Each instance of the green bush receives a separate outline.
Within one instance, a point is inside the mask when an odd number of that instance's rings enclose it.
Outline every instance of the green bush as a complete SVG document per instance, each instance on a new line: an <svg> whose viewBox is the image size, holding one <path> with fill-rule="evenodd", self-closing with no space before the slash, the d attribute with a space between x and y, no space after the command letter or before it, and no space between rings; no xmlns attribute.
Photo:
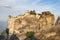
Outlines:
<svg viewBox="0 0 60 40"><path fill-rule="evenodd" d="M27 32L26 35L28 37L33 37L34 36L34 32Z"/></svg>

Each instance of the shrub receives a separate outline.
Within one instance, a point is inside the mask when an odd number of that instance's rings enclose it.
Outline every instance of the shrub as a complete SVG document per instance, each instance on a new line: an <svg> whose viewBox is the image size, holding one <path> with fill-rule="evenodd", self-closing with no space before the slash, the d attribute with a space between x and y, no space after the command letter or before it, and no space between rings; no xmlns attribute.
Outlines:
<svg viewBox="0 0 60 40"><path fill-rule="evenodd" d="M27 32L26 35L27 37L31 37L34 36L34 32Z"/></svg>

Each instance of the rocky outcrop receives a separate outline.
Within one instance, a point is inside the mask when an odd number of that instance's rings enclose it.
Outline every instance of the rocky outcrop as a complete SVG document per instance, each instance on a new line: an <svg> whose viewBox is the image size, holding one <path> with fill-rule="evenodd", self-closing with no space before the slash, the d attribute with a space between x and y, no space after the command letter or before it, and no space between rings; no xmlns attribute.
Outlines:
<svg viewBox="0 0 60 40"><path fill-rule="evenodd" d="M27 13L26 11L24 15L20 15L15 17L9 16L8 19L8 25L9 33L14 34L16 34L19 38L20 40L24 40L26 38L26 34L25 36L26 32L32 31L36 34L34 35L39 38L39 34L40 36L41 32L45 31L46 33L53 25L51 24L54 24L54 15L49 12L50 11L42 12L42 14L36 14L36 12L34 11L27 11Z"/></svg>
<svg viewBox="0 0 60 40"><path fill-rule="evenodd" d="M58 17L55 24L56 26L59 25L60 25L60 16L58 16Z"/></svg>

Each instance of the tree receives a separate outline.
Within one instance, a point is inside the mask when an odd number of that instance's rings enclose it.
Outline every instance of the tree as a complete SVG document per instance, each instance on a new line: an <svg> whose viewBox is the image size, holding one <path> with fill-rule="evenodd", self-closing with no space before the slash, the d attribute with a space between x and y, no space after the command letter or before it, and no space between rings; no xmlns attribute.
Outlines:
<svg viewBox="0 0 60 40"><path fill-rule="evenodd" d="M9 38L9 30L10 29L6 28L7 38L6 40L10 39Z"/></svg>
<svg viewBox="0 0 60 40"><path fill-rule="evenodd" d="M30 10L30 14L35 14L36 16L36 14L35 10L31 11Z"/></svg>

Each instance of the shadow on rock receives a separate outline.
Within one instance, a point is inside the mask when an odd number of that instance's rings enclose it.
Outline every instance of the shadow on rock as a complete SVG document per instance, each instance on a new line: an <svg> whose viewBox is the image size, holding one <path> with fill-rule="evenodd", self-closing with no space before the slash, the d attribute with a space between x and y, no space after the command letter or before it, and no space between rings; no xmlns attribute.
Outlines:
<svg viewBox="0 0 60 40"><path fill-rule="evenodd" d="M19 40L19 39L16 35L12 34L10 38L10 40Z"/></svg>

